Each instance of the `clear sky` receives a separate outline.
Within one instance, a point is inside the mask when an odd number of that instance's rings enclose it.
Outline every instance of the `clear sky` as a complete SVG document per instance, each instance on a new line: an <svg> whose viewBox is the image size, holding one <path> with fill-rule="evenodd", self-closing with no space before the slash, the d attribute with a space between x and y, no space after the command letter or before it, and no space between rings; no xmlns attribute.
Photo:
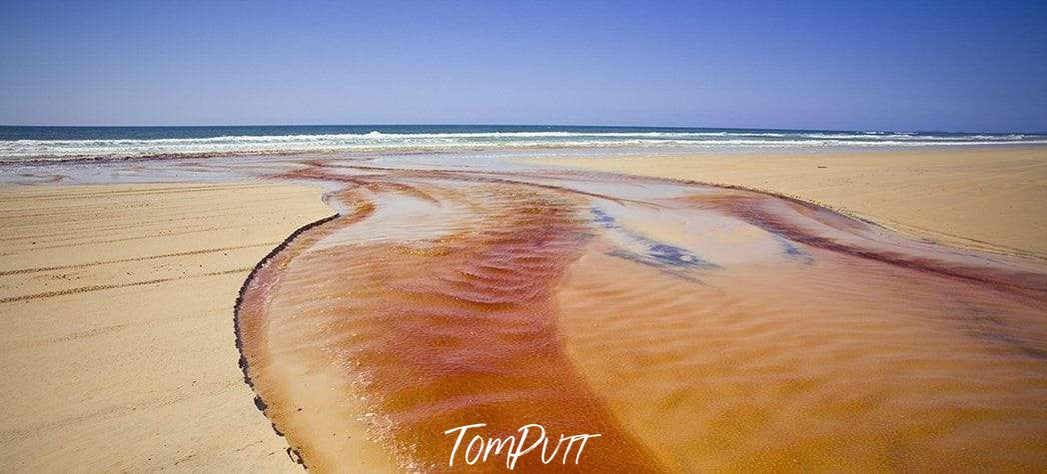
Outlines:
<svg viewBox="0 0 1047 474"><path fill-rule="evenodd" d="M135 1L131 2L0 0L0 124L145 125L451 123L636 125L946 131L1047 131L1047 1L969 2L762 2L748 3L567 1L473 2L274 2Z"/></svg>

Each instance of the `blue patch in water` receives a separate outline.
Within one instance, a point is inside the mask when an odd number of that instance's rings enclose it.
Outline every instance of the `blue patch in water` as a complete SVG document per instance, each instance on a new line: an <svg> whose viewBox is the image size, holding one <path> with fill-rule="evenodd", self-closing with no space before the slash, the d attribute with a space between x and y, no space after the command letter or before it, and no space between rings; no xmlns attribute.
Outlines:
<svg viewBox="0 0 1047 474"><path fill-rule="evenodd" d="M676 267L706 269L720 268L719 266L694 254L686 249L668 244L662 243L625 228L617 223L614 217L597 208L589 208L594 217L593 221L599 224L606 229L613 229L626 238L635 242L647 249L643 254L622 249L615 250L607 254L609 255L660 268L676 276L690 280L695 281L692 277L685 276L678 271L669 271L667 267Z"/></svg>
<svg viewBox="0 0 1047 474"><path fill-rule="evenodd" d="M601 226L608 229L612 228L621 227L615 222L614 218L603 211L596 208L590 208L591 213L595 216L593 221L601 224Z"/></svg>
<svg viewBox="0 0 1047 474"><path fill-rule="evenodd" d="M795 260L805 264L813 264L814 258L810 254L796 246L793 242L778 234L772 234L779 245L782 252L786 259Z"/></svg>
<svg viewBox="0 0 1047 474"><path fill-rule="evenodd" d="M697 256L685 249L671 245L660 243L652 242L648 251L648 256L662 263L675 266L686 266L700 268L717 268L718 266Z"/></svg>
<svg viewBox="0 0 1047 474"><path fill-rule="evenodd" d="M653 261L645 256L637 253L619 249L607 252L608 256L619 258L643 265L655 268L662 272L678 278L692 282L702 284L700 280L682 270L666 266L659 262Z"/></svg>

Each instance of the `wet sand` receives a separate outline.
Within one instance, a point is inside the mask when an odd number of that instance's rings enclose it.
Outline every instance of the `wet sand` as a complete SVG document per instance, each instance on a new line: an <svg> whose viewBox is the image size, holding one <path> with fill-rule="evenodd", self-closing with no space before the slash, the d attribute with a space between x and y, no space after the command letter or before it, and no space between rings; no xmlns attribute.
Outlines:
<svg viewBox="0 0 1047 474"><path fill-rule="evenodd" d="M1035 469L1047 465L1047 264L914 241L815 206L754 192L655 180L581 173L422 171L330 164L318 160L285 177L343 185L331 198L343 212L292 237L249 278L236 314L245 367L269 417L309 467L324 472L372 466L391 470L446 469L456 439L440 434L457 427L486 422L482 437L506 439L527 423L542 423L554 441L519 464L534 469L557 452L559 434L600 433L577 465L555 461L544 468L668 472L801 468L875 470ZM511 460L497 454L473 467L488 471ZM480 449L462 450L457 465L479 457Z"/></svg>
<svg viewBox="0 0 1047 474"><path fill-rule="evenodd" d="M861 151L850 153L829 152L813 154L764 153L740 155L644 156L603 159L579 158L536 160L541 163L646 176L673 178L744 187L786 195L822 205L843 213L869 219L881 225L921 238L926 238L956 246L1047 258L1047 173L1047 147L981 148L907 149L899 151Z"/></svg>
<svg viewBox="0 0 1047 474"><path fill-rule="evenodd" d="M300 472L285 453L286 446L252 402L252 396L239 371L230 315L240 287L253 266L297 227L331 214L317 189L279 184L157 185L0 187L0 314L5 328L0 334L0 407L0 467L1 471L255 470Z"/></svg>

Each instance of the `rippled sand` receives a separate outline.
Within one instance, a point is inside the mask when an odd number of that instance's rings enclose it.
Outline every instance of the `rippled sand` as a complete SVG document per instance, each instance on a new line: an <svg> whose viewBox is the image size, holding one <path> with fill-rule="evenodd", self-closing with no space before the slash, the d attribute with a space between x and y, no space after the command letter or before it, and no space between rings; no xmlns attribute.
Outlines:
<svg viewBox="0 0 1047 474"><path fill-rule="evenodd" d="M482 422L484 437L508 436L527 423L541 423L551 436L596 433L577 463L554 461L548 467L638 471L691 471L701 469L1035 469L1047 466L1047 270L1043 264L1002 256L959 251L901 238L874 226L796 201L742 190L606 175L399 170L316 163L280 177L337 184L341 189L328 196L341 213L300 230L262 262L245 284L236 313L244 370L266 414L310 469L403 468L445 470L456 439L443 431ZM517 469L537 467L540 455L521 456ZM504 455L473 467L504 470Z"/></svg>

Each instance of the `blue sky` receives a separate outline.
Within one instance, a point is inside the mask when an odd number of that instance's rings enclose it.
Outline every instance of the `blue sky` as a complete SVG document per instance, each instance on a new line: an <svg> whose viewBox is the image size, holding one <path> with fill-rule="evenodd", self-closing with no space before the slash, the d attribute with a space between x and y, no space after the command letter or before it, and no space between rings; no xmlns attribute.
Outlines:
<svg viewBox="0 0 1047 474"><path fill-rule="evenodd" d="M643 125L786 128L967 131L1047 131L1047 2L723 2L340 2L41 2L0 0L0 124L128 125L453 123Z"/></svg>

